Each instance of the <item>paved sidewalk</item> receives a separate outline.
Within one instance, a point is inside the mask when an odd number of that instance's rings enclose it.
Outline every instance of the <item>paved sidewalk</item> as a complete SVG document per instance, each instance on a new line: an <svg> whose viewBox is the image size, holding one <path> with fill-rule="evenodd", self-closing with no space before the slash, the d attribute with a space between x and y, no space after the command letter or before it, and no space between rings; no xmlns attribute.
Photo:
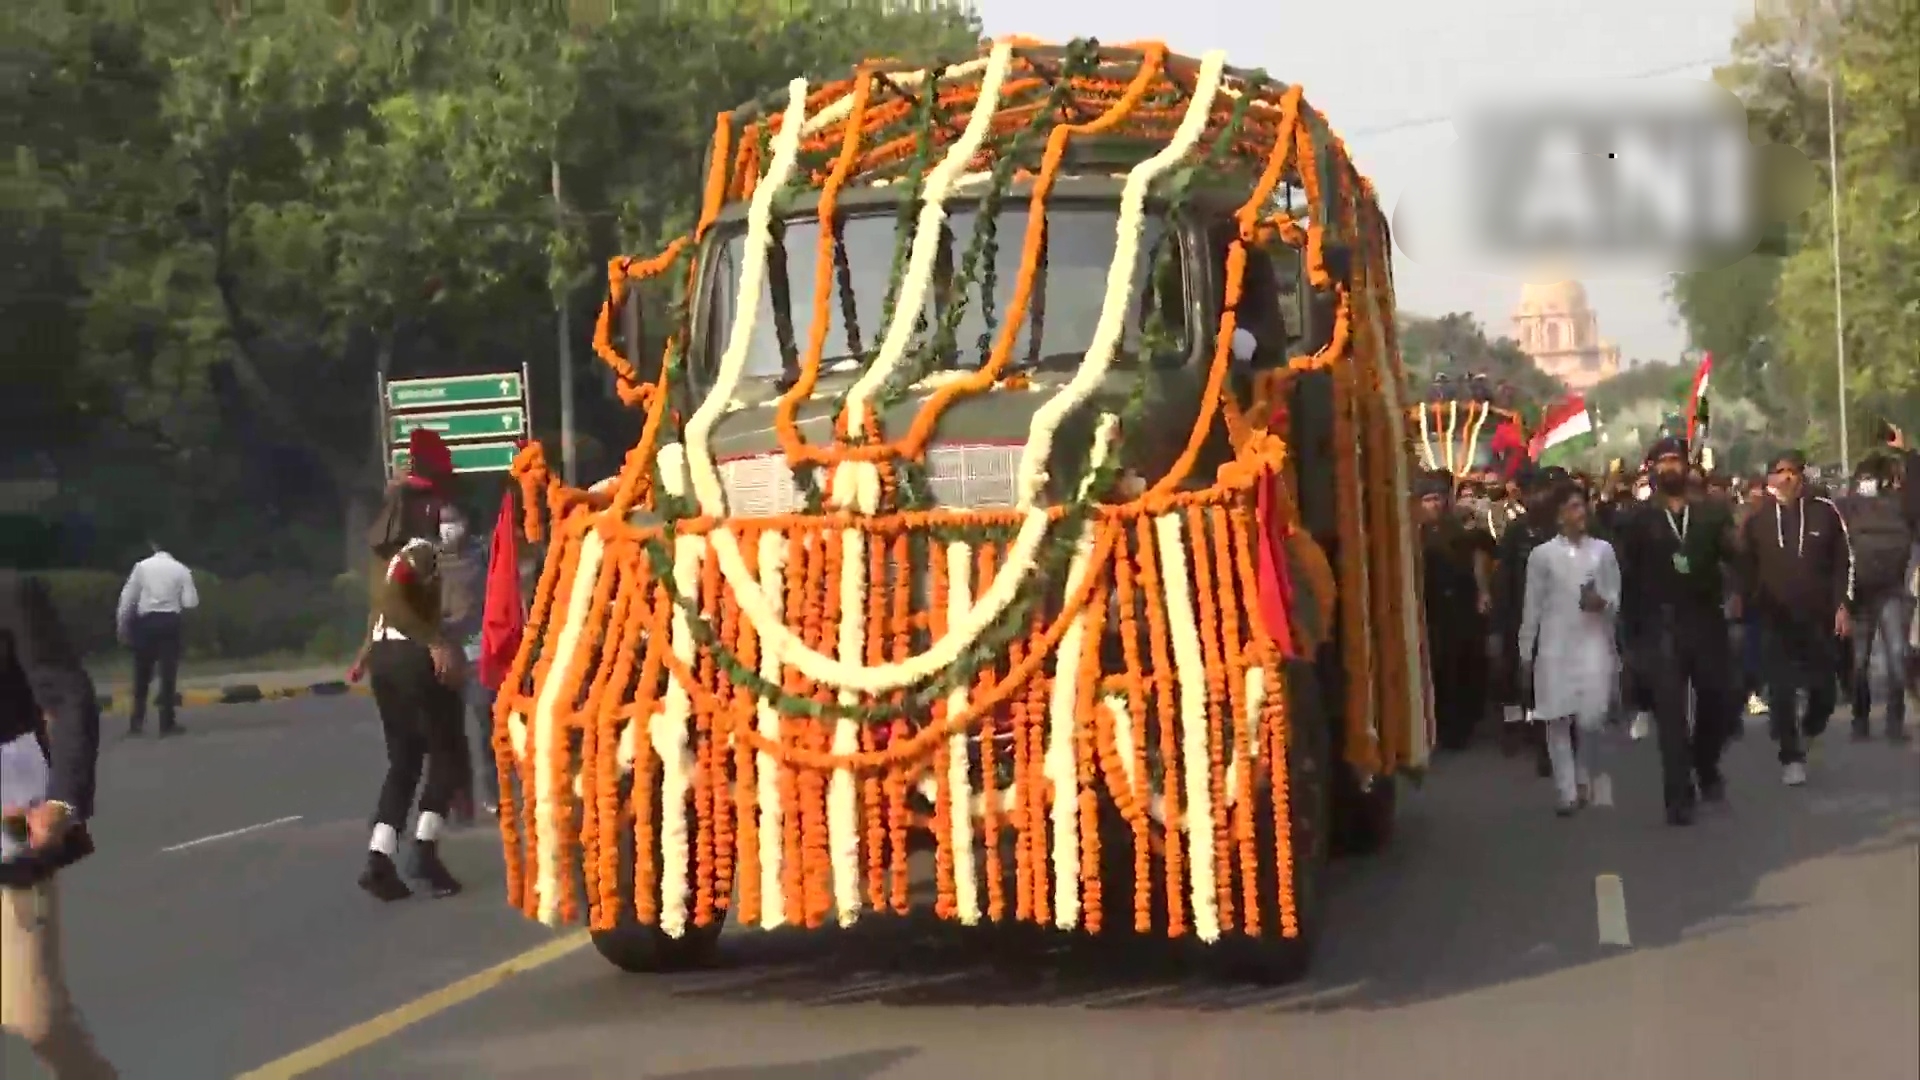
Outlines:
<svg viewBox="0 0 1920 1080"><path fill-rule="evenodd" d="M368 692L367 683L355 685L345 681L345 665L285 671L225 674L180 678L177 689L179 704L184 707L253 702L316 695L363 694ZM100 695L103 710L120 713L128 712L132 692L129 683L101 684Z"/></svg>

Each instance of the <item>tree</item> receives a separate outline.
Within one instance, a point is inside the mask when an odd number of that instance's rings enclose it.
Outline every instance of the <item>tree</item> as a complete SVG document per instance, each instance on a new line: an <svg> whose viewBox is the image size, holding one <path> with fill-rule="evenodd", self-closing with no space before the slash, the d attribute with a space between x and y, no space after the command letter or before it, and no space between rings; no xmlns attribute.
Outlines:
<svg viewBox="0 0 1920 1080"><path fill-rule="evenodd" d="M1850 449L1855 459L1867 448L1872 417L1885 417L1910 428L1920 421L1920 267L1920 95L1920 9L1909 0L1857 0L1840 25L1832 63L1844 109L1839 127L1842 179L1839 218L1848 371L1846 393L1851 416ZM1797 389L1822 404L1838 397L1834 334L1833 267L1829 248L1835 224L1825 204L1811 215L1808 244L1783 267L1779 293L1780 348L1792 367ZM1824 407L1816 412L1815 443L1823 450L1838 452L1838 433Z"/></svg>
<svg viewBox="0 0 1920 1080"><path fill-rule="evenodd" d="M1797 147L1820 168L1824 185L1828 157L1827 86L1835 82L1841 175L1840 214L1841 284L1846 313L1847 391L1853 456L1864 449L1875 417L1910 425L1920 421L1920 291L1913 268L1920 260L1920 148L1914 117L1920 114L1920 10L1909 0L1853 0L1835 12L1820 0L1791 0L1785 11L1748 22L1735 39L1735 62L1715 74L1746 101L1757 136ZM1751 397L1785 430L1803 432L1810 451L1839 457L1833 261L1834 220L1825 196L1803 215L1797 249L1784 261L1756 255L1724 269L1676 276L1672 292L1696 344L1716 354L1716 386Z"/></svg>
<svg viewBox="0 0 1920 1080"><path fill-rule="evenodd" d="M1454 312L1436 319L1402 312L1399 337L1412 395L1423 400L1427 386L1436 374L1444 373L1458 382L1475 373L1484 373L1493 384L1508 383L1518 393L1520 405L1531 423L1545 407L1567 393L1566 385L1538 368L1517 343L1507 338L1489 339L1477 320L1469 313Z"/></svg>
<svg viewBox="0 0 1920 1080"><path fill-rule="evenodd" d="M1632 403L1644 400L1667 401L1669 408L1684 408L1695 369L1684 363L1645 362L1626 368L1618 374L1597 384L1585 394L1590 410L1601 416L1608 415ZM1716 359L1715 384L1719 382L1718 363Z"/></svg>
<svg viewBox="0 0 1920 1080"><path fill-rule="evenodd" d="M381 5L295 0L220 5L161 0L123 17L119 5L23 0L18 46L0 58L5 130L16 137L22 167L1 187L0 311L14 367L0 420L0 454L55 450L75 507L133 528L179 533L191 522L201 563L238 567L338 561L317 554L360 532L353 519L376 490L384 439L375 430L374 378L533 366L536 407L555 400L554 308L569 310L574 352L582 357L609 256L651 250L692 220L714 114L783 85L794 73L842 77L866 54L959 58L976 50L978 24L953 12L763 6L615 11L610 5ZM617 455L629 417L614 401L583 393L581 422ZM564 178L564 207L556 215L550 178ZM580 364L583 390L601 380Z"/></svg>

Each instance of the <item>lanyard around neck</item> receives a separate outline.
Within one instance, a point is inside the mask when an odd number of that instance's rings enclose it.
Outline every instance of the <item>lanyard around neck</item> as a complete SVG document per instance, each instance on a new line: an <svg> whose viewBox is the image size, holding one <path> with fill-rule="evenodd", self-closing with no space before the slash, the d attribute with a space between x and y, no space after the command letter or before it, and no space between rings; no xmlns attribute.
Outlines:
<svg viewBox="0 0 1920 1080"><path fill-rule="evenodd" d="M1690 517L1691 505L1683 506L1682 512L1677 521L1670 509L1662 509L1667 522L1679 542L1684 546L1690 525Z"/></svg>
<svg viewBox="0 0 1920 1080"><path fill-rule="evenodd" d="M1798 504L1798 532L1796 552L1796 558L1804 558L1804 545L1806 534L1806 515L1804 497ZM1776 542L1781 551L1785 551L1783 519L1784 510L1782 505L1777 499L1776 504Z"/></svg>

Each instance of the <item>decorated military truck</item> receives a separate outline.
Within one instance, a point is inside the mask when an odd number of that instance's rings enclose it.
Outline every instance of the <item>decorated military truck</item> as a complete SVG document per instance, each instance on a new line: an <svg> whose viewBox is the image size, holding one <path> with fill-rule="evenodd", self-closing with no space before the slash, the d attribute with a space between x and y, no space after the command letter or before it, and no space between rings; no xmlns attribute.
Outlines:
<svg viewBox="0 0 1920 1080"><path fill-rule="evenodd" d="M875 61L826 86L803 81L716 118L697 226L653 257L615 260L595 344L644 426L618 475L586 491L560 485L534 444L516 462L532 534L549 542L527 632L498 705L493 748L505 777L501 817L511 903L545 923L585 922L606 959L633 972L700 964L725 925L835 927L924 907L960 924L1027 923L1058 932L1188 938L1258 979L1300 972L1325 915L1324 866L1333 850L1367 851L1388 839L1397 780L1426 763L1430 714L1408 495L1413 458L1394 334L1388 234L1372 190L1298 86L1158 46L1000 40L965 62L924 67Z"/></svg>

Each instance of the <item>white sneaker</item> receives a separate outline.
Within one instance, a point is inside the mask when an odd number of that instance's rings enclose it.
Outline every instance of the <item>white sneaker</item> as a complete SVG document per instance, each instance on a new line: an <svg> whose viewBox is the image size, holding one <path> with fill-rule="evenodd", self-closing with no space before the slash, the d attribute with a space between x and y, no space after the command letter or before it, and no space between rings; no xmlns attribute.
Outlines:
<svg viewBox="0 0 1920 1080"><path fill-rule="evenodd" d="M1614 806L1611 779L1609 774L1603 773L1593 778L1591 788L1593 806L1607 808Z"/></svg>
<svg viewBox="0 0 1920 1080"><path fill-rule="evenodd" d="M1768 708L1764 700L1759 695L1750 695L1746 711L1749 716L1759 716L1768 714Z"/></svg>
<svg viewBox="0 0 1920 1080"><path fill-rule="evenodd" d="M1784 766L1783 773L1783 781L1786 786L1798 787L1804 785L1807 779L1807 773L1805 765L1800 762L1791 762Z"/></svg>
<svg viewBox="0 0 1920 1080"><path fill-rule="evenodd" d="M1647 737L1651 729L1651 720L1649 714L1643 711L1635 713L1629 728L1629 737L1634 740L1640 740Z"/></svg>

